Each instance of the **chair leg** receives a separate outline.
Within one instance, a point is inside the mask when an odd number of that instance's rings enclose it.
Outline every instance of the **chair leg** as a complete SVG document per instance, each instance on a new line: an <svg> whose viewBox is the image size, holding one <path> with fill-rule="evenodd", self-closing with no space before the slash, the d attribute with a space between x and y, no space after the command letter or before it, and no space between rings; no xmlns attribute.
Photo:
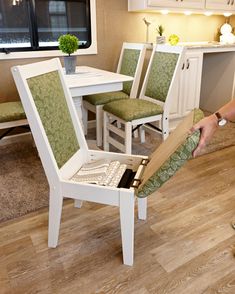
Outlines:
<svg viewBox="0 0 235 294"><path fill-rule="evenodd" d="M164 141L169 135L169 124L168 117L163 117L162 120L162 135Z"/></svg>
<svg viewBox="0 0 235 294"><path fill-rule="evenodd" d="M84 134L87 135L88 129L88 111L83 105L82 107L82 116L83 120Z"/></svg>
<svg viewBox="0 0 235 294"><path fill-rule="evenodd" d="M50 247L54 248L57 246L58 242L59 233L60 225L62 210L63 201L63 197L60 190L58 189L51 190L53 189L50 190L49 209L49 220L48 239L48 247Z"/></svg>
<svg viewBox="0 0 235 294"><path fill-rule="evenodd" d="M140 134L140 139L141 143L144 143L145 141L145 131L144 126L140 126L139 130Z"/></svg>
<svg viewBox="0 0 235 294"><path fill-rule="evenodd" d="M125 153L127 154L131 154L132 150L132 126L130 122L126 122L125 125Z"/></svg>
<svg viewBox="0 0 235 294"><path fill-rule="evenodd" d="M109 142L108 144L109 131L107 127L109 122L108 114L105 112L103 112L103 147L105 151L109 151Z"/></svg>
<svg viewBox="0 0 235 294"><path fill-rule="evenodd" d="M82 206L82 200L77 199L75 200L74 201L74 207L77 208L81 208Z"/></svg>
<svg viewBox="0 0 235 294"><path fill-rule="evenodd" d="M103 106L100 106L100 105L96 107L96 142L97 146L102 146L103 128Z"/></svg>
<svg viewBox="0 0 235 294"><path fill-rule="evenodd" d="M138 203L138 219L142 220L146 220L147 216L147 197L143 198L139 198L137 199Z"/></svg>
<svg viewBox="0 0 235 294"><path fill-rule="evenodd" d="M132 266L133 265L134 253L134 207L135 197L133 192L120 191L120 219L121 227L122 245L123 259L123 263L126 265Z"/></svg>

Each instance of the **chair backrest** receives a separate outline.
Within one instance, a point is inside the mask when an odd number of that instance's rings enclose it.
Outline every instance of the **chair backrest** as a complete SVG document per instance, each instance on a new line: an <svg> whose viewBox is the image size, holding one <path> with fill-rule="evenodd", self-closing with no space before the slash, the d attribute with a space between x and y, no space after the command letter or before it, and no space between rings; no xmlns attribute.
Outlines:
<svg viewBox="0 0 235 294"><path fill-rule="evenodd" d="M173 91L175 83L177 83L180 69L183 61L183 55L184 49L182 46L160 45L156 45L153 50L147 70L140 94L140 98L155 102L161 105L165 108L168 107L171 100L173 96Z"/></svg>
<svg viewBox="0 0 235 294"><path fill-rule="evenodd" d="M136 98L138 90L141 74L144 62L146 50L146 44L136 43L123 43L123 44L119 60L117 69L117 73L134 77L133 81L123 83L123 92L124 92L132 98Z"/></svg>
<svg viewBox="0 0 235 294"><path fill-rule="evenodd" d="M76 154L83 151L87 146L83 133L82 128L77 116L70 92L65 82L62 68L59 59L55 58L50 60L32 64L20 66L16 66L12 68L12 73L25 111L43 166L47 176L48 180L52 179L59 178L60 169Z"/></svg>

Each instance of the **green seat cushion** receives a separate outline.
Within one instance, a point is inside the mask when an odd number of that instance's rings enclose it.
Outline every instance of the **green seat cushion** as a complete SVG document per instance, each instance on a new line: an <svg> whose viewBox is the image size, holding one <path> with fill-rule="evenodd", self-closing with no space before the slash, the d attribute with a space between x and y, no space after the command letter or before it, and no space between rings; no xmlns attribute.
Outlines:
<svg viewBox="0 0 235 294"><path fill-rule="evenodd" d="M115 91L117 92L112 92L96 94L92 95L84 96L83 99L93 105L103 105L112 101L114 101L124 99L126 99L130 97L125 93L121 91Z"/></svg>
<svg viewBox="0 0 235 294"><path fill-rule="evenodd" d="M26 119L26 116L22 105L20 101L16 101L14 102L8 102L0 103L0 123L8 122L13 121L24 119Z"/></svg>
<svg viewBox="0 0 235 294"><path fill-rule="evenodd" d="M167 159L152 175L139 189L137 192L137 197L145 197L153 193L159 188L179 170L179 168L183 166L186 162L186 161L192 157L192 153L198 144L200 137L200 131L198 130L193 133L187 136L183 141L177 148ZM193 124L194 124L204 117L203 112L200 109L194 110L194 117ZM166 140L163 144L167 144Z"/></svg>
<svg viewBox="0 0 235 294"><path fill-rule="evenodd" d="M124 120L125 121L131 121L133 120L151 116L160 114L164 113L162 107L154 103L141 99L127 99L129 100L121 101L117 101L111 102L105 105L103 109L108 112Z"/></svg>

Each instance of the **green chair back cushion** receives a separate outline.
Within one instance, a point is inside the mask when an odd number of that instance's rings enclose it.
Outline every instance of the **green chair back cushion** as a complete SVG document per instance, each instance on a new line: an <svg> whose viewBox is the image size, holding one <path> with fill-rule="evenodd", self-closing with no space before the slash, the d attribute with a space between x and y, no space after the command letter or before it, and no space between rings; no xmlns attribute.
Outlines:
<svg viewBox="0 0 235 294"><path fill-rule="evenodd" d="M159 52L155 52L151 66L148 80L145 93L145 96L164 102L165 102L172 79L175 69L179 56L179 54L175 53Z"/></svg>
<svg viewBox="0 0 235 294"><path fill-rule="evenodd" d="M137 196L142 198L147 196L153 193L159 188L175 174L186 162L186 161L192 157L192 153L198 144L200 137L200 132L201 131L197 130L186 138L181 144L168 158L161 166L158 170L156 170L153 174L137 192ZM197 122L202 119L204 115L202 111L198 109L194 111L194 119L193 124Z"/></svg>
<svg viewBox="0 0 235 294"><path fill-rule="evenodd" d="M134 49L124 49L121 66L120 73L121 74L134 77L136 72L137 66L139 59L140 54L140 50ZM130 95L131 90L133 82L134 81L130 81L128 82L124 82L123 85L123 92L127 94L128 95Z"/></svg>
<svg viewBox="0 0 235 294"><path fill-rule="evenodd" d="M61 82L58 71L54 71L42 75L30 78L27 81L29 87L47 137L56 161L59 169L61 167L79 150L79 146L71 118Z"/></svg>
<svg viewBox="0 0 235 294"><path fill-rule="evenodd" d="M26 116L22 105L20 101L17 101L13 102L8 102L0 103L0 123L9 122L24 119L26 119Z"/></svg>

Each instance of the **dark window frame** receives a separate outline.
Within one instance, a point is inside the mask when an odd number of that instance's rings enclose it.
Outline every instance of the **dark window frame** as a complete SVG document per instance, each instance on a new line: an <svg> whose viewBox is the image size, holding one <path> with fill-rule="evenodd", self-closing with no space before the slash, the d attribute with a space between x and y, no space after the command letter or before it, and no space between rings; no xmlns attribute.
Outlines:
<svg viewBox="0 0 235 294"><path fill-rule="evenodd" d="M50 51L59 50L58 46L40 46L39 43L39 39L38 35L39 29L38 29L36 13L35 8L35 0L24 0L22 1L26 1L27 5L29 21L29 30L31 46L29 47L11 47L11 46L3 48L0 48L0 53L7 53L5 54L16 52L29 52L46 51ZM92 42L92 38L91 7L91 1L89 0L85 0L86 2L86 17L87 23L89 23L88 29L88 33L89 39L87 42L79 42L79 50L82 49L87 49L91 46ZM67 32L64 33L71 33L68 28Z"/></svg>

